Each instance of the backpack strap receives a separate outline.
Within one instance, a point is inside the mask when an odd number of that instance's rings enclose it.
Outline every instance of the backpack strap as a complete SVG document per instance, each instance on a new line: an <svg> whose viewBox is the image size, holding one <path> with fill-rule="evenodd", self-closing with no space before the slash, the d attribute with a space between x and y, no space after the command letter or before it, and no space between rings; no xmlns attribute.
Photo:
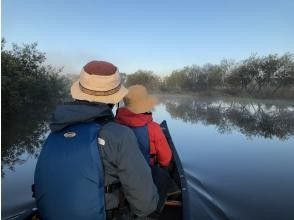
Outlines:
<svg viewBox="0 0 294 220"><path fill-rule="evenodd" d="M154 165L158 164L157 154L150 154L150 159L152 160L153 164Z"/></svg>
<svg viewBox="0 0 294 220"><path fill-rule="evenodd" d="M121 186L122 186L120 182L115 182L117 183L113 183L106 186L104 188L105 193L112 193L117 190L121 188Z"/></svg>

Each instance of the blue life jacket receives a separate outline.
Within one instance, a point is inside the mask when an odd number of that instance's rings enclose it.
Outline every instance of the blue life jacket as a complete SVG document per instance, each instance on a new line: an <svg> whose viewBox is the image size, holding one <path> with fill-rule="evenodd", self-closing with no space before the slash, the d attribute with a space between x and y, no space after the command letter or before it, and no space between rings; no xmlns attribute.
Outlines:
<svg viewBox="0 0 294 220"><path fill-rule="evenodd" d="M140 149L144 157L148 164L150 164L150 144L148 132L148 128L146 124L145 126L137 127L130 127L133 131L135 135L137 138Z"/></svg>
<svg viewBox="0 0 294 220"><path fill-rule="evenodd" d="M88 220L97 219L105 220L104 189L104 175L103 168L98 147L98 135L102 126L95 122L78 124L68 127L60 131L51 133L44 144L38 160L35 172L35 187L36 203L41 215L42 219L50 219L54 220L63 219L80 220L78 219Z"/></svg>

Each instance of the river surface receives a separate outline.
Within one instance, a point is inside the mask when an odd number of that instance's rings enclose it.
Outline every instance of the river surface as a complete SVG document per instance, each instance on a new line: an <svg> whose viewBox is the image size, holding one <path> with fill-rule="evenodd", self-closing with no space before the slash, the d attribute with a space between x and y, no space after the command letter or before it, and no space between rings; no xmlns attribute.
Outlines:
<svg viewBox="0 0 294 220"><path fill-rule="evenodd" d="M160 96L160 103L153 111L154 119L159 122L166 119L184 169L188 184L188 191L189 199L186 203L188 210L189 219L234 219L238 220L269 219L294 219L294 101L276 101L268 100L264 101L247 99L217 98L206 99L187 96ZM32 202L31 186L37 157L44 139L48 135L47 116L40 114L26 115L16 120L9 120L9 128L2 127L2 164L1 168L2 180L1 190L2 194L2 217L8 217L30 206ZM42 115L39 120L37 115ZM35 113L39 109L34 109Z"/></svg>

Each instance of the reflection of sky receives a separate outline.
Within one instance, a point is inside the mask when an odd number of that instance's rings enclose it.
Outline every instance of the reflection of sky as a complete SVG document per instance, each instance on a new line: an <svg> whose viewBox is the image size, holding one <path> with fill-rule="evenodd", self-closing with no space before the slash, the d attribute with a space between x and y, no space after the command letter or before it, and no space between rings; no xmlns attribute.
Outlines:
<svg viewBox="0 0 294 220"><path fill-rule="evenodd" d="M223 210L234 219L264 219L258 215L262 215L265 208L272 217L266 219L282 219L282 212L289 216L293 214L293 218L287 219L294 219L294 214L289 208L290 204L294 204L294 193L292 189L294 184L294 176L293 172L294 162L294 137L292 136L285 140L281 140L275 137L271 138L258 137L252 136L249 138L243 134L238 130L234 129L227 133L220 134L215 125L206 125L201 122L196 123L184 122L180 119L175 119L167 112L164 104L159 104L155 109L153 116L155 121L159 122L166 120L170 129L171 134L188 178L190 194L193 198L199 196L199 192L203 194L205 198L210 198L214 204ZM2 216L10 213L32 200L31 195L31 187L36 161L33 157L25 153L20 157L26 161L21 164L16 164L13 171L4 166L5 175L2 179ZM203 184L204 188L199 189L199 181ZM192 214L197 216L197 212Z"/></svg>
<svg viewBox="0 0 294 220"><path fill-rule="evenodd" d="M159 122L164 119L167 120L170 131L187 175L190 195L194 201L195 208L197 203L196 199L199 195L203 196L202 201L204 207L207 202L203 201L207 199L211 203L233 219L293 219L294 215L294 211L289 204L294 204L294 193L292 189L294 184L294 175L293 171L294 163L294 138L293 136L288 139L283 141L275 137L271 139L262 137L254 137L248 138L237 130L232 130L230 133L220 134L214 125L205 125L201 122L195 123L183 122L182 120L171 118L165 109L164 105L159 105L156 109L154 116L155 120ZM194 217L201 216L201 210L196 213L192 211ZM214 208L209 207L208 211L213 217Z"/></svg>

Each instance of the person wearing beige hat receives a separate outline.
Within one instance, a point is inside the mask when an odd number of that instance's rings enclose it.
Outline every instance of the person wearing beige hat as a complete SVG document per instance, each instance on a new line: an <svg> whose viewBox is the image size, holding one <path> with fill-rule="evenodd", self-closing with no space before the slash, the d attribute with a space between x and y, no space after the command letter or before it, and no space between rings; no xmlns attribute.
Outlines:
<svg viewBox="0 0 294 220"><path fill-rule="evenodd" d="M159 198L156 187L153 182L151 171L140 150L135 136L132 130L115 122L112 107L127 95L128 90L122 85L118 68L109 62L101 61L91 61L82 68L79 79L71 86L71 94L74 101L58 106L52 116L50 126L51 132L42 148L36 167L34 180L35 184L35 200L42 219L115 219L122 213L118 211L120 192L122 192L129 205L132 214L140 218L148 215L156 209Z"/></svg>

